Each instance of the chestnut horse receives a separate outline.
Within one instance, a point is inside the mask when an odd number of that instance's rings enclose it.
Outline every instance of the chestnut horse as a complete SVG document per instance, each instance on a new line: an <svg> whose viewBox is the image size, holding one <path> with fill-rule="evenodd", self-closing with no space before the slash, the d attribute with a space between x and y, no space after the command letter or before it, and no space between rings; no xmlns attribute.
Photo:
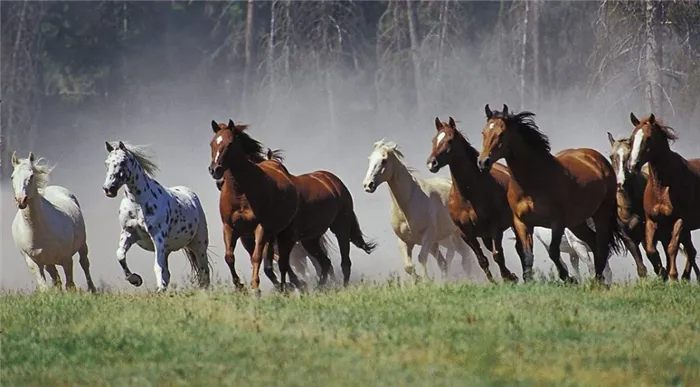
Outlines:
<svg viewBox="0 0 700 387"><path fill-rule="evenodd" d="M629 138L616 139L608 132L608 139L611 145L610 160L616 175L618 189L617 194L618 218L622 226L622 238L628 250L634 258L639 278L647 277L647 270L643 262L639 245L645 240L645 217L643 205L643 197L647 182L648 174L648 168L638 171L628 169L628 163L632 144ZM668 274L662 265L658 253L647 256L656 274L666 279ZM670 235L670 230L664 230L661 235ZM668 242L667 238L661 242L665 247Z"/></svg>
<svg viewBox="0 0 700 387"><path fill-rule="evenodd" d="M632 147L628 163L631 170L639 171L646 162L649 166L649 175L644 192L643 203L646 224L645 247L648 256L657 255L656 246L657 242L660 238L666 250L668 275L672 281L677 281L678 277L676 258L681 242L686 250L687 260L682 279L690 280L692 267L696 272L696 276L700 276L695 260L697 252L693 245L691 231L700 228L700 214L697 210L700 200L700 159L686 159L670 149L669 143L678 138L671 127L665 125L652 114L640 120L631 112L630 118L634 128L630 137Z"/></svg>
<svg viewBox="0 0 700 387"><path fill-rule="evenodd" d="M239 239L248 253L252 256L254 251L255 243L254 232L259 223L253 211L245 194L241 193L231 172L226 170L222 178L216 181L217 187L220 191L219 209L223 227L225 251L225 260L230 271L234 285L239 289L244 288L235 268L235 259L234 250ZM282 166L283 158L280 150L268 150L266 154L261 148L259 152L249 152L250 160L257 163L268 160L276 162ZM296 270L306 271L305 256L297 243L291 253L290 264ZM278 286L279 282L274 272L272 265L273 258L267 257L264 261L264 271L266 275L274 285ZM324 237L317 242L323 250L323 256L327 256L327 238ZM220 130L227 129L227 125L222 123L218 126ZM317 268L317 274L321 274L320 264ZM318 257L313 261L314 265L318 265ZM275 254L271 248L267 254ZM334 277L331 264L330 275Z"/></svg>
<svg viewBox="0 0 700 387"><path fill-rule="evenodd" d="M489 268L489 263L480 246L477 237L481 238L484 244L491 249L494 260L498 265L504 281L517 282L519 278L506 267L502 246L503 232L512 226L513 218L507 201L506 190L511 179L508 168L500 164L496 164L489 173L481 173L477 167L477 151L457 128L454 119L450 116L449 123L441 122L436 116L435 123L437 133L432 142L432 149L426 165L431 173L437 173L444 165L449 165L452 181L448 203L448 209L453 221L460 230L460 235L476 254L479 264L489 280L495 282ZM520 242L516 240L516 250L521 251Z"/></svg>
<svg viewBox="0 0 700 387"><path fill-rule="evenodd" d="M510 114L505 103L502 111L491 111L489 104L485 105L486 123L483 130L483 148L478 161L480 170L490 170L496 161L505 158L513 177L508 188L508 201L514 216L514 229L523 247L523 276L526 281L532 280L533 252L533 229L536 225L552 229L552 241L549 247L549 256L557 267L561 280L576 282L569 274L561 259L559 245L566 227L593 249L596 279L603 281L603 273L611 250L617 253L621 248L621 231L617 218L616 183L614 171L607 158L595 150L587 148L567 149L552 156L548 137L539 130L533 119L534 113L528 112ZM586 225L589 218L593 220L595 232Z"/></svg>
<svg viewBox="0 0 700 387"><path fill-rule="evenodd" d="M345 286L347 286L351 271L351 263L349 253L351 243L369 254L376 248L376 244L365 240L355 213L352 197L348 189L336 175L326 171L317 171L297 176L291 175L281 163L270 161L256 163L250 160L249 155L261 151L262 145L245 133L248 125L236 125L230 120L224 130L215 121L211 122L214 135L210 143L212 154L210 173L215 180L221 178L225 170L229 170L237 182L241 192L245 195L260 224L256 230L256 244L253 256L253 286L257 289L259 278L255 271L259 269L263 247L276 240L278 248L282 291L284 287L286 273L290 272L290 280L298 288L304 285L289 268L289 254L295 242L300 241L309 254L317 258L322 268L320 285L325 284L330 270L330 261L318 242L329 228L337 237Z"/></svg>

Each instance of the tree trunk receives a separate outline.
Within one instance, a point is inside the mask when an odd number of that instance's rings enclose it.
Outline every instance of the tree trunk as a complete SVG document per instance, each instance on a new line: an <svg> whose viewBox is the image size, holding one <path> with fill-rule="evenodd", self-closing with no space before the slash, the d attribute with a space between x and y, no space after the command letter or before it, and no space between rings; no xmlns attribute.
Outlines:
<svg viewBox="0 0 700 387"><path fill-rule="evenodd" d="M337 130L335 102L331 76L331 59L332 43L329 36L330 21L330 17L328 14L328 3L322 1L322 18L321 22L322 36L322 48L319 54L321 66L318 70L323 78L323 80L328 107L328 115L330 128L334 131Z"/></svg>
<svg viewBox="0 0 700 387"><path fill-rule="evenodd" d="M540 36L539 32L540 16L540 10L542 5L540 0L534 0L532 4L532 14L533 18L532 23L532 57L533 61L532 68L533 73L532 86L532 105L531 109L539 110L540 90Z"/></svg>
<svg viewBox="0 0 700 387"><path fill-rule="evenodd" d="M525 10L523 14L524 15L522 29L522 45L520 63L520 111L525 110L525 99L526 77L527 49L528 27L529 1L525 1L524 4Z"/></svg>
<svg viewBox="0 0 700 387"><path fill-rule="evenodd" d="M414 72L414 84L416 95L417 111L419 115L423 112L425 106L424 105L423 92L424 92L421 68L420 45L418 41L417 22L413 9L413 2L410 0L406 0L406 6L408 22L410 43L411 56Z"/></svg>
<svg viewBox="0 0 700 387"><path fill-rule="evenodd" d="M245 43L245 53L243 79L243 90L241 102L241 113L246 117L248 107L250 92L249 87L250 69L252 61L252 54L254 23L254 0L248 0L247 3L246 20ZM272 13L274 16L274 3L273 1ZM272 24L270 28L274 28L274 24Z"/></svg>
<svg viewBox="0 0 700 387"><path fill-rule="evenodd" d="M662 106L661 102L662 98L662 86L659 60L661 52L659 28L661 21L661 9L662 5L658 2L651 0L645 0L646 5L645 14L645 33L646 37L645 58L646 94L647 106L649 113L653 113L658 116L663 116Z"/></svg>
<svg viewBox="0 0 700 387"><path fill-rule="evenodd" d="M267 53L267 76L269 84L268 87L268 100L270 107L274 103L275 93L275 77L274 70L276 29L276 21L275 16L277 0L273 0L271 4L270 17L270 25L268 42Z"/></svg>

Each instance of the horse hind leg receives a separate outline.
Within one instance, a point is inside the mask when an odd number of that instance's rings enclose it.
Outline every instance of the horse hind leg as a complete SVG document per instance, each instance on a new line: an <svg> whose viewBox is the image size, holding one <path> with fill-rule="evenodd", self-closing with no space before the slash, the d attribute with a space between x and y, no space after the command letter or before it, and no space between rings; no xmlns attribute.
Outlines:
<svg viewBox="0 0 700 387"><path fill-rule="evenodd" d="M470 236L465 236L463 233L463 239L469 246L473 251L477 257L478 262L480 266L484 272L489 282L496 283L490 270L489 263L487 258L484 254L482 249L476 237Z"/></svg>
<svg viewBox="0 0 700 387"><path fill-rule="evenodd" d="M331 262L329 258L324 250L321 245L321 238L319 237L313 239L305 240L301 242L305 250L318 261L321 271L319 275L319 286L323 287L327 283L329 272L330 272Z"/></svg>
<svg viewBox="0 0 700 387"><path fill-rule="evenodd" d="M561 256L561 243L564 232L564 227L551 227L552 233L552 237L550 245L548 251L550 258L555 265L558 271L560 279L566 282L577 282L574 278L569 275L568 270L562 261Z"/></svg>
<svg viewBox="0 0 700 387"><path fill-rule="evenodd" d="M681 237L681 242L684 248L684 252L686 256L686 264L681 278L685 281L690 281L691 277L691 270L695 269L696 276L700 276L700 274L696 262L696 258L697 252L693 244L691 236L689 231L684 231ZM700 280L700 277L697 278Z"/></svg>
<svg viewBox="0 0 700 387"><path fill-rule="evenodd" d="M518 277L507 268L503 251L502 241L503 233L499 231L494 238L484 238L483 240L486 245L491 245L491 249L493 258L499 267L500 273L503 280L507 282L516 283L518 282Z"/></svg>
<svg viewBox="0 0 700 387"><path fill-rule="evenodd" d="M62 288L62 282L60 276L56 267L56 265L51 264L45 266L45 270L50 274L48 275L52 278L53 285L56 289L61 290Z"/></svg>
<svg viewBox="0 0 700 387"><path fill-rule="evenodd" d="M90 270L90 262L88 256L88 248L86 243L78 250L79 258L79 263L84 273L86 279L88 290L93 293L96 292L96 288L92 280Z"/></svg>
<svg viewBox="0 0 700 387"><path fill-rule="evenodd" d="M66 290L74 291L76 289L73 277L73 257L71 256L63 261L62 266L66 280ZM54 269L55 271L55 266Z"/></svg>

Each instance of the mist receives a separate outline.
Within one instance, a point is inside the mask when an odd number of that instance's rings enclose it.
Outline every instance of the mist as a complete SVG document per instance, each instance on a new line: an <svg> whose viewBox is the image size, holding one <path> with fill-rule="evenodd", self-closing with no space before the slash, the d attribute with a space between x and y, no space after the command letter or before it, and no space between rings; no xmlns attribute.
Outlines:
<svg viewBox="0 0 700 387"><path fill-rule="evenodd" d="M231 287L231 278L225 262L221 221L218 211L219 192L207 171L210 159L211 120L250 124L249 134L269 148L284 150L285 164L293 175L324 169L337 174L350 190L363 233L380 244L371 256L351 246L352 281L382 281L397 273L405 278L402 261L390 223L390 199L386 183L373 194L364 193L362 183L374 142L383 139L397 142L405 155L405 163L417 169L420 177L434 176L424 167L435 131L433 122L436 116L445 121L450 115L476 148L481 150L481 131L485 121L484 104L499 110L506 103L512 111L533 110L538 127L551 138L552 154L567 148L589 147L609 156L608 130L617 138L629 136L632 126L629 120L630 110L640 117L648 114L643 93L629 93L629 81L636 76L631 69L603 88L588 90L573 81L552 93L543 88L536 104L520 97L518 76L512 72L512 65L492 44L492 35L484 34L474 39L452 39L452 53L441 62L441 83L430 86L435 79L426 73L425 105L417 109L413 85L405 84L378 96L391 101L382 105L376 102L377 91L370 75L358 80L357 71L347 66L335 65L303 73L277 92L258 93L248 97L245 109L225 91L242 75L236 70L217 67L185 73L175 72L156 59L140 54L123 55L133 72L163 72L165 81L139 88L139 92L119 96L129 100L129 107L106 100L88 104L86 110L65 112L54 107L45 109L39 121L40 134L31 148L17 147L18 155L25 158L30 150L55 166L50 183L66 187L78 197L85 217L92 277L98 287L140 292L154 289L153 254L135 245L126 255L131 270L144 278L144 287L134 288L128 284L115 257L120 228L116 217L123 191L115 198L106 198L101 188L105 178L106 141L120 140L147 145L161 171L154 177L165 186L185 185L196 191L206 211L215 280ZM11 226L16 210L9 179L2 180L0 285L2 289L27 290L36 288L35 281L12 240ZM665 122L675 128L682 139L671 147L687 157L699 156L697 128L691 125L700 108L685 115L677 114ZM636 269L631 255L610 257L614 281L636 280ZM178 252L170 255L171 286L183 286L189 271L184 254ZM522 270L509 229L503 238L507 266L522 279ZM239 242L235 251L237 271L247 285L251 279L250 258ZM555 269L543 246L535 240L534 270L548 273ZM485 282L473 254L468 255L475 272L470 281ZM85 289L85 277L77 263L73 270L77 287ZM330 258L338 273L340 260L333 234L329 234L335 245ZM440 276L433 257L429 258L431 275ZM406 67L386 65L385 71L401 73ZM487 251L493 274L500 280L497 267ZM451 270L457 273L461 270L457 254ZM270 282L262 275L261 286L269 290ZM413 256L414 264L419 269L416 246ZM438 174L448 176L450 170L443 168ZM570 267L568 256L562 254L565 264ZM586 265L581 265L582 274L587 275ZM682 253L678 265L686 263ZM182 45L197 45L185 40ZM460 80L452 86L450 80Z"/></svg>

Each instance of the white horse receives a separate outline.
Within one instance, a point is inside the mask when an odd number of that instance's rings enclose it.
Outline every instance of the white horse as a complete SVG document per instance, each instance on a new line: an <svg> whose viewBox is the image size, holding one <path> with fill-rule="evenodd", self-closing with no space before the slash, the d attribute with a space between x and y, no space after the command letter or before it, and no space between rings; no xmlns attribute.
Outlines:
<svg viewBox="0 0 700 387"><path fill-rule="evenodd" d="M372 193L384 182L388 183L391 200L391 224L394 232L398 238L399 249L404 261L404 269L410 275L415 274L411 256L413 247L417 245L422 246L417 257L423 268L424 276L428 277L427 264L427 257L429 253L435 257L441 270L443 279L447 277L447 271L457 249L462 257L463 269L468 276L472 273L472 260L468 259L469 253L448 211L447 206L451 184L450 177L436 177L425 179L414 176L411 170L401 161L403 155L395 143L382 140L375 143L372 153L368 157L368 168L363 183L365 192ZM446 259L440 252L439 244L447 247Z"/></svg>
<svg viewBox="0 0 700 387"><path fill-rule="evenodd" d="M560 243L560 250L562 254L566 253L569 254L572 267L576 277L580 281L582 278L579 265L580 260L584 261L588 268L589 273L595 273L595 268L593 258L593 253L590 247L582 240L577 237L566 227ZM537 226L534 229L534 235L544 246L548 252L551 242L551 229L543 227ZM612 281L612 273L608 262L602 274L607 284ZM592 222L590 222L589 227L592 226Z"/></svg>
<svg viewBox="0 0 700 387"><path fill-rule="evenodd" d="M73 270L73 255L79 253L79 262L86 278L88 289L93 292L96 290L91 278L89 267L88 250L84 220L77 198L64 187L52 185L47 187L49 175L53 168L42 163L42 159L37 160L31 151L27 159L18 159L13 151L11 160L13 168L12 179L15 200L19 209L12 224L12 233L15 244L25 258L30 271L35 275L39 290L43 291L48 289L44 269L48 272L55 286L61 289L61 280L55 265L62 265L66 281L66 289L74 289Z"/></svg>
<svg viewBox="0 0 700 387"><path fill-rule="evenodd" d="M208 254L208 231L206 217L198 196L189 188L182 186L166 188L154 179L154 174L157 169L156 165L146 156L141 147L126 145L120 141L113 144L106 142L106 148L109 154L106 160L107 173L103 189L107 197L114 198L121 187L125 185L125 196L120 203L119 218L121 229L118 248L116 254L127 280L134 286L141 286L142 280L139 275L130 271L126 262L126 254L131 247L135 243L145 250L155 253L154 269L158 293L166 290L170 280L170 272L168 266L168 258L171 252L183 249L202 289L210 285L210 262Z"/></svg>

